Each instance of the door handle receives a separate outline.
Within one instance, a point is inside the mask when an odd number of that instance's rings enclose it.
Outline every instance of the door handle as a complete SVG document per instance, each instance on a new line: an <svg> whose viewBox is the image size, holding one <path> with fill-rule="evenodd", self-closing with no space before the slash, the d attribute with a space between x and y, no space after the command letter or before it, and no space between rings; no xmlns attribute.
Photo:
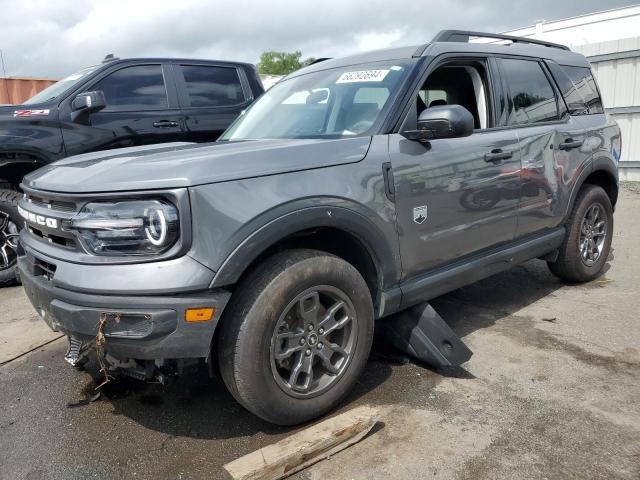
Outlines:
<svg viewBox="0 0 640 480"><path fill-rule="evenodd" d="M513 155L513 151L504 151L501 149L494 149L489 153L485 153L484 158L485 162L499 163L503 160L511 158Z"/></svg>
<svg viewBox="0 0 640 480"><path fill-rule="evenodd" d="M178 127L179 123L175 121L161 120L163 121L157 121L152 124L156 128L169 128Z"/></svg>
<svg viewBox="0 0 640 480"><path fill-rule="evenodd" d="M569 138L564 142L560 143L558 147L561 150L570 150L576 148L578 148L582 146L584 142L584 140L580 140L574 141L573 139Z"/></svg>

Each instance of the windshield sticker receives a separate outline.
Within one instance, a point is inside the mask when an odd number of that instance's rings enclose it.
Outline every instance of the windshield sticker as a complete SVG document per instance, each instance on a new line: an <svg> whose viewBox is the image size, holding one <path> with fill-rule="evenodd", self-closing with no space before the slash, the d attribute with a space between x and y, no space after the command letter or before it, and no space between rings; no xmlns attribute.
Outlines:
<svg viewBox="0 0 640 480"><path fill-rule="evenodd" d="M50 114L50 110L48 109L40 109L36 110L15 110L13 114L14 117L20 117L41 116L46 116Z"/></svg>
<svg viewBox="0 0 640 480"><path fill-rule="evenodd" d="M337 79L336 84L346 83L367 82L379 82L383 81L386 76L389 72L388 68L381 70L367 70L347 72L344 73Z"/></svg>

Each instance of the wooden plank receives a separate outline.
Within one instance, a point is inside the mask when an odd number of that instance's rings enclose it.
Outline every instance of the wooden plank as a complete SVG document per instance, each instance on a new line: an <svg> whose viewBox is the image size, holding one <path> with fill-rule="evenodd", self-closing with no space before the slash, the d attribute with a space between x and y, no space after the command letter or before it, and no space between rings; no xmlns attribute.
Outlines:
<svg viewBox="0 0 640 480"><path fill-rule="evenodd" d="M373 427L379 419L379 410L366 406L362 406L321 422L305 429L272 445L267 446L224 465L226 478L232 480L277 480L287 477L360 441Z"/></svg>

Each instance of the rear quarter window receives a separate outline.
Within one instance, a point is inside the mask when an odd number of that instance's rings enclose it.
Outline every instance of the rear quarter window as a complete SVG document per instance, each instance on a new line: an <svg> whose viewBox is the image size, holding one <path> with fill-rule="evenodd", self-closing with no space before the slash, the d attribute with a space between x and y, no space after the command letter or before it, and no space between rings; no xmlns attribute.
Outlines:
<svg viewBox="0 0 640 480"><path fill-rule="evenodd" d="M604 113L602 102L591 69L586 67L560 66L564 73L568 76L577 92L582 99L586 108L586 113L593 114Z"/></svg>

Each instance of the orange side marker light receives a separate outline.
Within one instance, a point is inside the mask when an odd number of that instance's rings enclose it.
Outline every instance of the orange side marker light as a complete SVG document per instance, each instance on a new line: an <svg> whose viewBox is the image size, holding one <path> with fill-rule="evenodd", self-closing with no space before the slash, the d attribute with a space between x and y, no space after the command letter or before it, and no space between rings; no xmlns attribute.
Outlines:
<svg viewBox="0 0 640 480"><path fill-rule="evenodd" d="M190 308L185 310L185 321L190 323L210 321L213 317L215 313L215 308Z"/></svg>

